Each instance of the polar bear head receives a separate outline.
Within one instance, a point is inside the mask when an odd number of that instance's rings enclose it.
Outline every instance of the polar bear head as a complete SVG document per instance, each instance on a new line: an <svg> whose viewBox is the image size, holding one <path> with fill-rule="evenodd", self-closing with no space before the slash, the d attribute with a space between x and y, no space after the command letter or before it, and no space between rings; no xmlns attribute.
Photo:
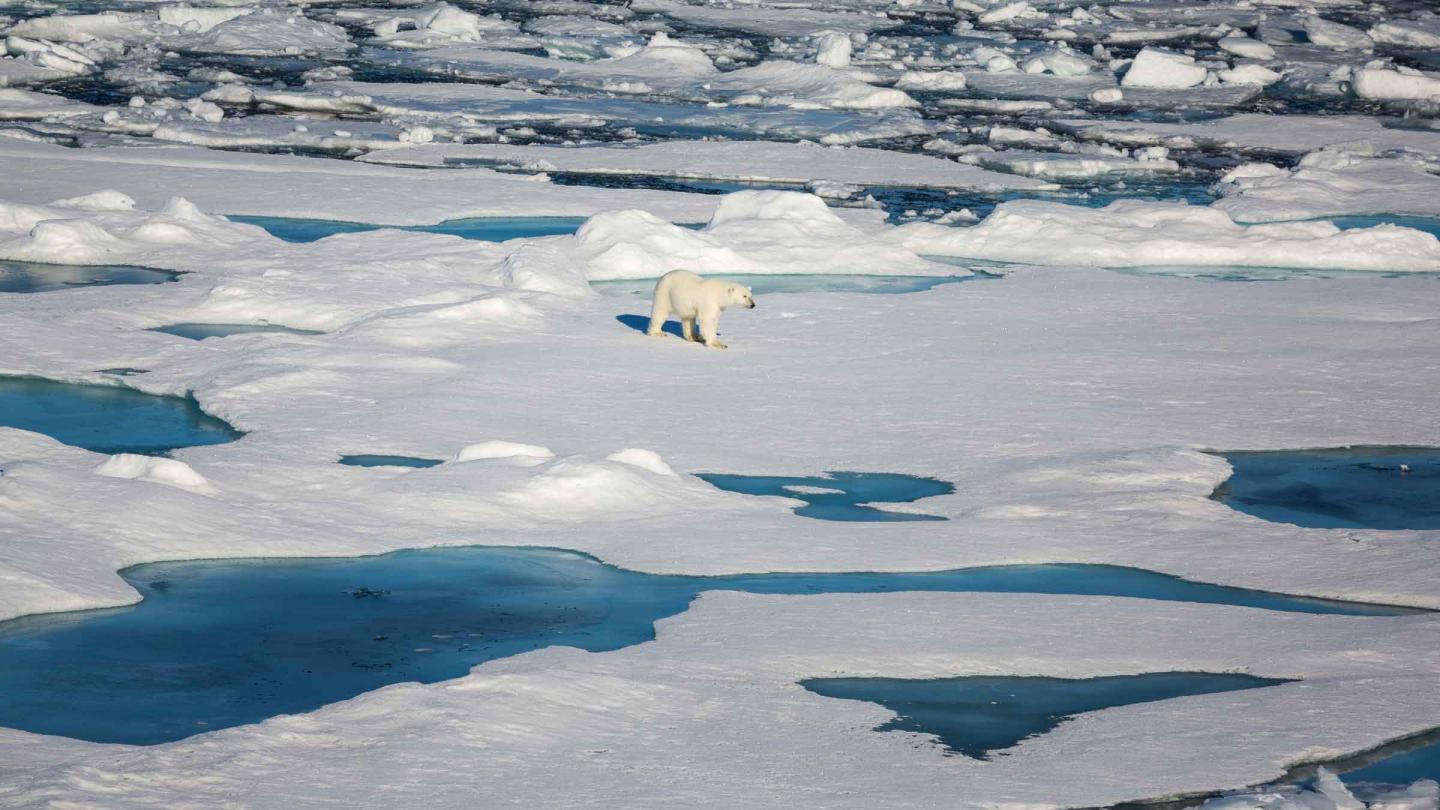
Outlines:
<svg viewBox="0 0 1440 810"><path fill-rule="evenodd" d="M737 284L730 284L727 288L727 294L726 307L735 306L743 306L752 310L756 306L752 292L748 287Z"/></svg>

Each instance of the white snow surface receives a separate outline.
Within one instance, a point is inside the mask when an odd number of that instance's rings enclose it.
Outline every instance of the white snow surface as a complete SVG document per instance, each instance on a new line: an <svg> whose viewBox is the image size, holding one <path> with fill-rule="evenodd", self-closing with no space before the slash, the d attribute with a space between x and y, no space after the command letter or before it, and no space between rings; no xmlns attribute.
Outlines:
<svg viewBox="0 0 1440 810"><path fill-rule="evenodd" d="M1254 173L1237 170L1231 174L1251 174L1220 185L1220 191L1227 195L1213 204L1214 208L1225 211L1238 221L1257 222L1307 219L1352 214L1407 214L1440 216L1440 178L1423 163L1413 160L1373 158L1341 152L1320 151L1305 159L1295 169L1274 171L1275 167Z"/></svg>
<svg viewBox="0 0 1440 810"><path fill-rule="evenodd" d="M1440 239L1394 225L1340 232L1324 216L1440 213L1440 15L1357 0L1066 0L636 0L628 6L565 0L359 4L140 1L81 15L52 2L10 5L0 17L0 259L142 265L182 272L176 283L0 294L0 372L185 395L247 434L163 457L94 454L21 429L0 428L0 616L120 606L139 598L115 571L159 559L367 555L411 547L486 545L572 549L638 571L703 575L767 571L919 571L1034 562L1131 566L1229 586L1440 609L1434 559L1440 532L1305 529L1243 515L1211 497L1232 470L1213 450L1439 444ZM1440 726L1440 614L1358 618L1104 597L921 593L767 596L711 591L657 627L656 641L602 654L557 647L490 662L443 684L397 684L313 711L149 747L102 745L0 728L0 807L340 806L951 807L1034 810L1223 791L1211 810L1436 810L1440 787L1424 781L1384 796L1322 775L1314 788L1261 786L1297 763L1335 758ZM806 677L1096 676L1179 670L1250 673L1298 682L1090 712L987 762L947 755L926 735L873 730L893 715L874 703L825 699L798 686ZM978 264L1003 274L906 295L776 292L722 318L726 353L643 333L648 297L597 295L591 281L651 279L679 266L707 274L965 276ZM795 498L742 496L707 485L695 472L817 476L828 470L901 472L952 481L955 493L883 508L944 516L941 522L843 524L797 516ZM1073 180L1182 171L1219 177L1213 206L1123 200L1102 209L1014 198L974 225L967 198L886 218L864 187L918 186L916 210L943 195L1011 198ZM487 215L588 217L576 235L488 243L387 228L294 245L224 216L249 214L413 226ZM556 171L775 183L815 192L748 191L723 196L561 185ZM180 322L281 324L319 334L256 333L193 342L151 330ZM340 456L382 452L445 460L428 469L347 467ZM1245 268L1290 279L1245 285L1182 276ZM326 158L216 150L325 151Z"/></svg>
<svg viewBox="0 0 1440 810"><path fill-rule="evenodd" d="M112 287L8 297L0 370L100 382L96 367L150 368L127 382L153 392L193 391L202 406L250 433L237 442L175 452L213 493L93 474L106 458L18 430L0 430L7 543L0 547L1 615L124 604L135 595L113 572L140 561L194 557L366 554L401 547L479 543L570 547L648 571L917 570L1022 562L1093 562L1136 566L1245 587L1439 606L1428 562L1434 533L1306 530L1243 516L1208 498L1229 466L1197 449L1440 442L1428 368L1438 334L1425 279L1346 280L1264 285L1208 284L1079 268L1036 269L906 296L778 294L724 320L729 353L647 337L615 321L614 300L593 295L563 256L586 255L596 233L678 235L641 214L601 215L581 235L500 245L385 230L292 245L177 202L155 212L106 193L57 207L6 205L6 244L39 257L52 227L104 248L106 259L189 271L166 289ZM85 800L118 807L168 804L174 784L201 802L245 788L248 801L308 807L384 784L393 801L457 807L485 794L541 803L621 792L637 807L688 801L732 806L779 795L789 804L926 806L958 794L977 804L1090 804L1263 781L1297 759L1346 753L1440 723L1430 617L1348 619L1102 598L916 594L782 598L714 594L660 628L660 642L600 655L557 648L485 665L469 677L431 686L396 685L323 710L140 750L3 731L4 746L23 748L0 783L6 805ZM1176 669L1238 670L1308 680L1303 684L1113 710L1079 720L988 764L942 756L913 736L871 733L887 712L806 694L794 682L815 675L1112 674ZM699 470L810 475L828 469L905 471L954 481L958 492L922 504L949 523L844 524L798 518L785 501L720 492L687 474ZM851 272L889 271L908 255L846 233L807 195L751 192L725 198L702 237L737 255L807 270L803 252L868 251ZM554 459L484 459L401 472L336 465L339 454L382 450L439 458L496 439L551 448ZM328 332L180 342L145 328L181 320L264 321ZM434 761L467 761L436 782ZM1106 780L1073 780L1104 763Z"/></svg>
<svg viewBox="0 0 1440 810"><path fill-rule="evenodd" d="M1128 200L1116 201L1100 209L1049 202L1020 200L1002 203L978 225L959 227L917 222L897 229L888 236L918 253L1013 262L1060 265L1082 264L1112 267L1172 266L1236 266L1352 270L1440 272L1440 239L1423 231L1390 225L1344 231L1324 221L1242 225L1218 208Z"/></svg>
<svg viewBox="0 0 1440 810"><path fill-rule="evenodd" d="M536 172L562 171L595 174L660 176L777 183L799 185L823 181L867 185L1000 190L1005 189L1051 190L1056 185L1016 178L942 158L860 147L835 148L762 141L695 141L638 145L573 147L490 144L438 144L406 148L366 157L367 162L420 166L439 166L466 162L513 166Z"/></svg>
<svg viewBox="0 0 1440 810"><path fill-rule="evenodd" d="M673 221L691 222L708 220L716 200L707 195L655 191L556 187L541 179L517 177L479 168L439 172L281 155L229 153L189 147L154 149L68 149L52 145L0 138L0 171L7 200L39 204L104 188L120 190L149 207L157 207L173 196L182 195L209 211L231 214L319 218L395 225L432 224L449 219L490 216L586 216L609 209L642 207ZM44 160L45 172L26 170Z"/></svg>

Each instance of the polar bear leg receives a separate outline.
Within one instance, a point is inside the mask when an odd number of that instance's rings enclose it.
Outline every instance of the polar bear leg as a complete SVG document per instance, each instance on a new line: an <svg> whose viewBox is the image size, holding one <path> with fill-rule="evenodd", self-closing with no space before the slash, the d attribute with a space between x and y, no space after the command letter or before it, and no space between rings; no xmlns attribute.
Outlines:
<svg viewBox="0 0 1440 810"><path fill-rule="evenodd" d="M699 327L702 340L705 346L717 349L726 349L727 345L718 341L718 324L719 310L702 313L699 318Z"/></svg>
<svg viewBox="0 0 1440 810"><path fill-rule="evenodd" d="M663 326L669 315L669 308L665 297L657 291L647 331L647 335L655 337L663 337Z"/></svg>
<svg viewBox="0 0 1440 810"><path fill-rule="evenodd" d="M681 320L683 338L687 341L693 342L696 341L695 330L695 319L691 318Z"/></svg>

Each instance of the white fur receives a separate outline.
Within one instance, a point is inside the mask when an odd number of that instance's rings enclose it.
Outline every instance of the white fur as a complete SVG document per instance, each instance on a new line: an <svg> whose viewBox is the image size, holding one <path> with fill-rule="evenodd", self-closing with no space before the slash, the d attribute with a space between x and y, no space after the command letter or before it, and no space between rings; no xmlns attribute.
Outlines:
<svg viewBox="0 0 1440 810"><path fill-rule="evenodd" d="M651 336L662 336L662 328L667 318L674 316L680 320L684 339L695 342L694 328L698 322L700 342L710 348L725 349L726 345L718 341L718 317L724 309L737 305L754 308L755 304L751 290L743 285L717 280L708 280L690 271L677 269L662 276L656 284L651 317L647 333Z"/></svg>

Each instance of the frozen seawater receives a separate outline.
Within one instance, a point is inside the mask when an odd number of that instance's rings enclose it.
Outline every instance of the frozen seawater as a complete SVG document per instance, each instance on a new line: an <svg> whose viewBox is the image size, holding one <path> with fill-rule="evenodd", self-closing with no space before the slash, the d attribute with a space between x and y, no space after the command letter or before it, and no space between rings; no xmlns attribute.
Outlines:
<svg viewBox="0 0 1440 810"><path fill-rule="evenodd" d="M225 422L202 411L193 398L151 395L127 387L62 383L45 379L0 376L0 425L46 434L62 443L104 453L162 454L177 448L230 442L244 435Z"/></svg>
<svg viewBox="0 0 1440 810"><path fill-rule="evenodd" d="M1440 274L1411 271L1388 273L1358 270L1320 269L1211 265L1163 265L1157 266L1116 267L1108 268L1114 272L1149 275L1165 275L1207 281L1240 282L1283 281L1311 278L1336 279L1372 279L1377 277L1440 278Z"/></svg>
<svg viewBox="0 0 1440 810"><path fill-rule="evenodd" d="M1162 672L1145 674L1075 679L1041 677L981 676L932 679L850 678L816 678L800 682L806 689L827 697L878 703L897 713L898 717L878 727L874 731L909 731L935 735L948 752L981 759L1014 746L1025 738L1047 733L1077 714L1115 707L1195 695L1259 688L1290 682L1241 674L1194 672Z"/></svg>
<svg viewBox="0 0 1440 810"><path fill-rule="evenodd" d="M0 260L0 293L36 293L92 286L136 284L158 284L177 280L181 273L143 267L120 265L66 265Z"/></svg>
<svg viewBox="0 0 1440 810"><path fill-rule="evenodd" d="M938 521L946 518L915 512L897 512L873 508L872 503L909 503L923 498L953 493L954 485L936 479L889 473L828 472L824 476L798 477L698 473L698 477L721 489L753 495L772 495L804 500L806 504L795 509L796 514L814 518L839 521Z"/></svg>
<svg viewBox="0 0 1440 810"><path fill-rule="evenodd" d="M991 274L979 273L965 276L901 276L836 274L830 275L808 274L714 274L706 277L745 284L757 295L812 292L843 292L889 294L900 294L926 291L941 285L977 279L999 277ZM602 294L623 297L641 297L647 300L653 295L657 278L592 281L590 286Z"/></svg>
<svg viewBox="0 0 1440 810"><path fill-rule="evenodd" d="M280 333L296 335L313 335L324 334L320 331L300 329L270 324L224 324L202 323L178 323L154 328L147 331L159 332L197 341L234 335L258 333Z"/></svg>
<svg viewBox="0 0 1440 810"><path fill-rule="evenodd" d="M31 616L0 624L0 725L100 742L153 744L282 714L303 712L393 683L457 678L479 663L553 645L569 645L592 651L614 650L653 639L655 621L681 612L703 590L734 590L770 594L856 593L918 591L1096 594L1237 605L1297 612L1384 615L1416 612L1403 608L1300 598L1191 582L1137 569L1087 565L1026 565L911 573L760 574L705 577L642 574L605 565L584 555L548 549L470 547L403 551L375 557L176 562L142 565L120 572L144 599L131 607Z"/></svg>
<svg viewBox="0 0 1440 810"><path fill-rule="evenodd" d="M510 239L572 234L585 222L585 218L571 217L489 217L451 220L428 226L391 226L333 220L232 215L227 218L235 222L257 225L278 238L295 243L313 242L332 235L376 230L384 228L459 236L463 238L482 241L502 242Z"/></svg>
<svg viewBox="0 0 1440 810"><path fill-rule="evenodd" d="M1233 508L1267 520L1314 528L1388 529L1440 529L1440 448L1360 446L1346 448L1222 453L1235 472L1212 496Z"/></svg>
<svg viewBox="0 0 1440 810"><path fill-rule="evenodd" d="M393 467L426 468L437 466L441 464L443 460L395 455L367 454L342 455L338 462L342 465L364 467Z"/></svg>

